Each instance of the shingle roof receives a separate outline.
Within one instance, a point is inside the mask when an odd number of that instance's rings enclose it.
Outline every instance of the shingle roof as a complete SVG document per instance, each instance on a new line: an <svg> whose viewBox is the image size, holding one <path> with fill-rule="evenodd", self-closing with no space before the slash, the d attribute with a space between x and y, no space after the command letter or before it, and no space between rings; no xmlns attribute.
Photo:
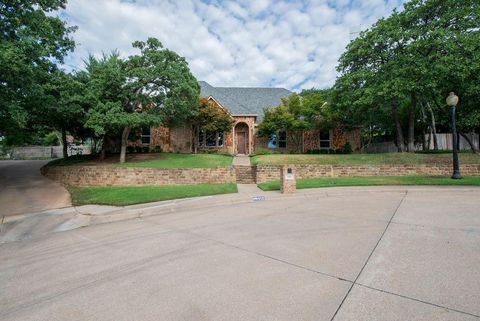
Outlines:
<svg viewBox="0 0 480 321"><path fill-rule="evenodd" d="M257 115L257 123L263 119L263 108L268 107L275 107L281 103L281 98L285 98L292 94L289 90L282 88L271 88L249 87L214 87L204 81L198 81L201 89L200 95L204 97L212 97L225 108L228 109L233 116L238 115Z"/></svg>

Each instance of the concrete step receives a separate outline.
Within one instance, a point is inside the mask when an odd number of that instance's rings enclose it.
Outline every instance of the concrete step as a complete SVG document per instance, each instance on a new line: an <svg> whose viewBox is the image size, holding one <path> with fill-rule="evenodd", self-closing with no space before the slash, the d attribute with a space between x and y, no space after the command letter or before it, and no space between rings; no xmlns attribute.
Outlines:
<svg viewBox="0 0 480 321"><path fill-rule="evenodd" d="M235 168L236 180L237 184L252 184L256 183L256 172L254 167L250 166L240 165L236 165Z"/></svg>

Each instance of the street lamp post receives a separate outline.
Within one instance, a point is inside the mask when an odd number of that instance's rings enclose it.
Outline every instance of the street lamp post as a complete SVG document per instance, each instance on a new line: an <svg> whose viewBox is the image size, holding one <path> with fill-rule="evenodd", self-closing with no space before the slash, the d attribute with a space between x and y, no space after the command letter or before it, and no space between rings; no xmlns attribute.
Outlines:
<svg viewBox="0 0 480 321"><path fill-rule="evenodd" d="M457 143L456 120L455 116L456 110L456 106L458 102L459 98L451 91L446 100L447 105L451 107L452 132L452 137L453 159L453 172L452 179L461 179L462 177L460 174L457 147Z"/></svg>

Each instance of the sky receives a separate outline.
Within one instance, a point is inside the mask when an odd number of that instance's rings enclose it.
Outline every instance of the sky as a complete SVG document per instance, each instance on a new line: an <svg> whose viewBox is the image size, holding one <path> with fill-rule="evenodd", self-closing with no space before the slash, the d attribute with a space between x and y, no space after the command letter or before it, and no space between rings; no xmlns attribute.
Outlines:
<svg viewBox="0 0 480 321"><path fill-rule="evenodd" d="M306 1L244 0L237 1L205 0L69 0L66 9L59 14L70 25L76 25L79 29L72 35L77 45L74 53L70 54L66 60L67 70L78 70L84 67L83 60L90 54L97 56L117 49L123 57L137 53L130 44L136 40L145 40L149 37L157 37L164 46L185 57L194 76L215 86L281 87L296 91L312 88L327 88L333 85L337 76L336 67L339 58L349 42L361 30L368 28L379 18L388 16L396 7L400 11L404 0L328 0Z"/></svg>

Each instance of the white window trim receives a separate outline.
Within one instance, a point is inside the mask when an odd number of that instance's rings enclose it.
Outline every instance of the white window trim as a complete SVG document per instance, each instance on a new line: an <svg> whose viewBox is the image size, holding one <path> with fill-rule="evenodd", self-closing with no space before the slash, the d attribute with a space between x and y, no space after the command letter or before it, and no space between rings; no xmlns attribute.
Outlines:
<svg viewBox="0 0 480 321"><path fill-rule="evenodd" d="M217 131L215 133L215 137L216 145L214 146L207 146L206 143L206 138L207 130L204 131L202 136L202 140L200 140L200 134L202 133L201 129L197 138L197 143L198 147L203 148L220 148L224 147L225 143L225 132ZM220 145L218 144L220 135L223 135L222 144ZM201 142L203 143L201 146Z"/></svg>

